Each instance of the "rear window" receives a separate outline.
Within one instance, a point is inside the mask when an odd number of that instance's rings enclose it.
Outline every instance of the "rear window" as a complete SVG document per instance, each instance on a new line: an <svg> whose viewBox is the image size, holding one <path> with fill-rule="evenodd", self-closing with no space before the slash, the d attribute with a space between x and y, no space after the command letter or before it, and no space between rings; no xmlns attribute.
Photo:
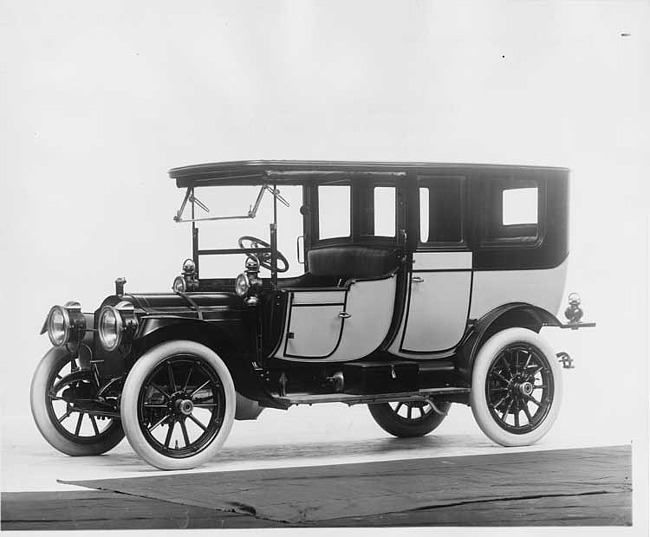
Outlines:
<svg viewBox="0 0 650 537"><path fill-rule="evenodd" d="M540 237L542 188L534 180L518 179L503 179L488 182L484 198L484 206L486 223L483 242L497 244L536 242Z"/></svg>
<svg viewBox="0 0 650 537"><path fill-rule="evenodd" d="M502 225L507 226L529 224L538 224L538 199L539 195L538 188L530 188L508 189L502 191Z"/></svg>

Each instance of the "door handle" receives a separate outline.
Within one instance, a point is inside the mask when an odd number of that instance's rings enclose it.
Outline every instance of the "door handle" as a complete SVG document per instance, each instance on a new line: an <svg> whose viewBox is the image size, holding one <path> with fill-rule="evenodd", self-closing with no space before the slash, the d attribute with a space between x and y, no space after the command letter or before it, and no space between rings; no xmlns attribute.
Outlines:
<svg viewBox="0 0 650 537"><path fill-rule="evenodd" d="M351 317L351 314L347 312L343 311L342 311L338 313L338 316L343 319L346 319Z"/></svg>
<svg viewBox="0 0 650 537"><path fill-rule="evenodd" d="M297 237L296 242L296 246L297 260L299 264L305 264L305 260L303 255L301 260L301 252L304 254L304 237L305 236L301 235Z"/></svg>
<svg viewBox="0 0 650 537"><path fill-rule="evenodd" d="M422 277L418 276L413 276L411 279L412 282L415 283L423 283L424 281L424 279Z"/></svg>

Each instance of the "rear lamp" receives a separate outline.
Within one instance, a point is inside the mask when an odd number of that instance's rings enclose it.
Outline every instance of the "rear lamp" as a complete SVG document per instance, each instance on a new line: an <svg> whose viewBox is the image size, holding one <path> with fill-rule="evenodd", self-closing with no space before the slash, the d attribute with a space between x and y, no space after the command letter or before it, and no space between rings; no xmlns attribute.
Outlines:
<svg viewBox="0 0 650 537"><path fill-rule="evenodd" d="M116 350L130 336L132 336L137 326L137 319L134 313L134 308L132 304L123 300L115 306L106 306L101 310L98 321L98 333L101 345L105 350L110 352Z"/></svg>
<svg viewBox="0 0 650 537"><path fill-rule="evenodd" d="M575 292L571 292L568 296L568 301L570 305L580 305L581 301L581 299L579 294Z"/></svg>
<svg viewBox="0 0 650 537"><path fill-rule="evenodd" d="M46 321L46 329L50 340L53 345L58 347L71 343L77 343L83 338L86 328L86 324L85 317L81 311L81 305L77 302L69 302L62 306L57 305L51 308Z"/></svg>
<svg viewBox="0 0 650 537"><path fill-rule="evenodd" d="M565 316L568 320L570 324L579 324L584 314L583 310L580 307L581 300L578 294L579 293L571 292L568 297L569 306L565 309Z"/></svg>

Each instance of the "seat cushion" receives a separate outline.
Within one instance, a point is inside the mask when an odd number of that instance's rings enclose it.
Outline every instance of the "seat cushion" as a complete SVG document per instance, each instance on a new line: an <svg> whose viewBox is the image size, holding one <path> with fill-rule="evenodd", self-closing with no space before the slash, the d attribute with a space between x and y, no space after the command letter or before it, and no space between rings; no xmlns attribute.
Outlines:
<svg viewBox="0 0 650 537"><path fill-rule="evenodd" d="M335 276L339 278L368 278L379 277L388 273L398 266L397 249L349 245L343 246L334 246L310 250L308 256L309 270L315 276Z"/></svg>

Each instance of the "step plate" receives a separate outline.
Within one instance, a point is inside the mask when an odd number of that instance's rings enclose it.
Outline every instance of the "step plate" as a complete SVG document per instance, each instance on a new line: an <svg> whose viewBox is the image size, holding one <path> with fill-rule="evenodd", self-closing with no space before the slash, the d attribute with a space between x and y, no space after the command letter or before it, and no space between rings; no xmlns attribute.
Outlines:
<svg viewBox="0 0 650 537"><path fill-rule="evenodd" d="M467 394L470 392L470 388L456 387L423 389L416 392L367 395L344 394L340 393L332 394L292 394L289 396L276 398L277 401L286 405L295 405L340 402L348 405L400 401L416 401L425 399L432 395Z"/></svg>

